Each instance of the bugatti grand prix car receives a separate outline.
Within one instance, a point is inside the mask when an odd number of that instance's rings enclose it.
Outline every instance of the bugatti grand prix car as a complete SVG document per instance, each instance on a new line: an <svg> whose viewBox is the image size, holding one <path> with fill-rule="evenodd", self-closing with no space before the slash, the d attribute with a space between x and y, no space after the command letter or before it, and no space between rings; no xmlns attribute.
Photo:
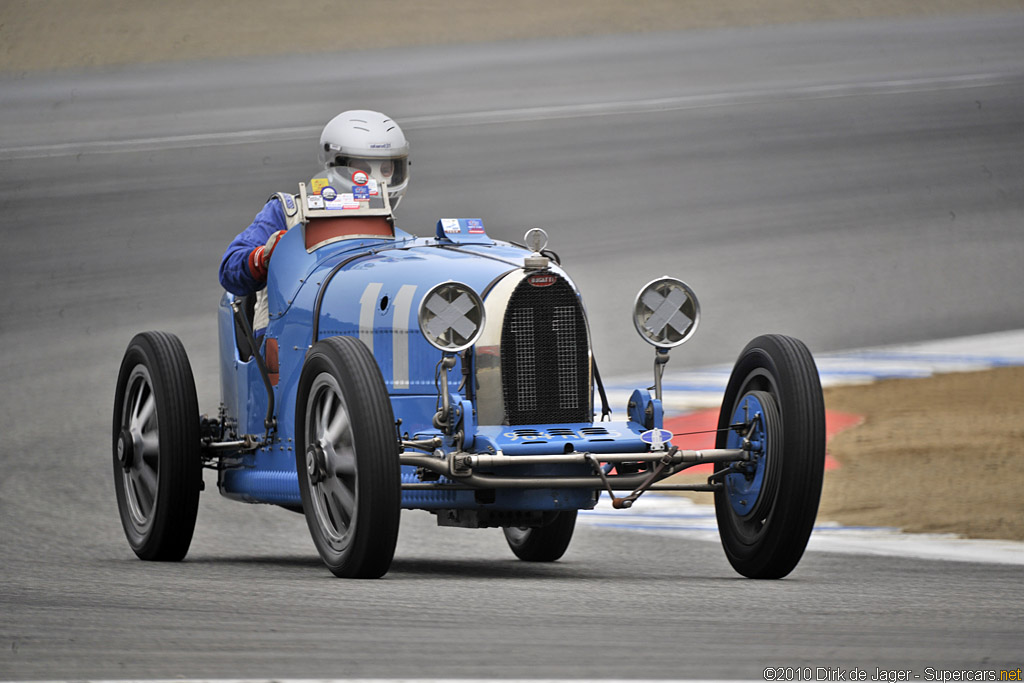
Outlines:
<svg viewBox="0 0 1024 683"><path fill-rule="evenodd" d="M296 224L279 240L265 287L270 323L260 340L252 333L252 297L223 296L219 310L221 404L215 415L200 415L191 367L181 342L173 334L143 331L131 340L120 367L113 412L113 468L119 512L130 547L143 560L177 560L186 556L194 530L204 467L214 469L220 494L237 501L277 505L304 514L315 546L328 569L340 577L381 577L392 563L402 508L429 511L441 526L502 529L513 554L526 561L557 561L570 543L579 510L591 509L605 492L615 508L630 507L646 490L713 490L722 544L732 567L749 578L779 578L791 572L803 554L817 511L824 465L824 408L816 366L804 343L782 335L758 336L741 352L725 391L714 449L694 450L663 427L662 376L671 349L693 336L701 313L694 292L680 280L661 276L642 287L634 303L633 321L638 333L655 347L653 387L635 389L621 419L613 421L592 353L587 317L580 293L537 228L527 233L524 245L490 239L479 219L441 219L433 236L420 239L395 227L386 191L322 194L315 179L281 201ZM679 484L664 480L696 464L716 465L704 484Z"/></svg>

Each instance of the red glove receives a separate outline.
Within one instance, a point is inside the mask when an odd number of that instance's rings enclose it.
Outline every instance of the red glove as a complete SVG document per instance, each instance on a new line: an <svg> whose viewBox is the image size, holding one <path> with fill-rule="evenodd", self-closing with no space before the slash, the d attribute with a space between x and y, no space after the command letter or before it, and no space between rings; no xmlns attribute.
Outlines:
<svg viewBox="0 0 1024 683"><path fill-rule="evenodd" d="M262 245L252 250L248 258L248 265L252 277L258 281L262 281L266 280L270 258L277 243L286 231L280 230L273 233L268 239L266 245Z"/></svg>

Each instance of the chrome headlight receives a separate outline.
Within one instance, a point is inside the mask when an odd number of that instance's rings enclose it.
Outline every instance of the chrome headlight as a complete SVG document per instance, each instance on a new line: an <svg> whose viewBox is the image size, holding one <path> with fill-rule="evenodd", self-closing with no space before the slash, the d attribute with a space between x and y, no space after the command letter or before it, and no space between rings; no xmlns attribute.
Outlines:
<svg viewBox="0 0 1024 683"><path fill-rule="evenodd" d="M695 332L699 322L700 313L698 300L691 288L676 278L662 277L647 284L638 294L634 304L633 318L636 329L645 340L657 347L668 348L680 345L689 339Z"/></svg>
<svg viewBox="0 0 1024 683"><path fill-rule="evenodd" d="M483 330L485 319L483 302L477 293L467 285L459 282L449 281L435 286L428 291L421 301L418 313L418 319L420 330L429 343L436 348L447 353L457 353L475 344Z"/></svg>

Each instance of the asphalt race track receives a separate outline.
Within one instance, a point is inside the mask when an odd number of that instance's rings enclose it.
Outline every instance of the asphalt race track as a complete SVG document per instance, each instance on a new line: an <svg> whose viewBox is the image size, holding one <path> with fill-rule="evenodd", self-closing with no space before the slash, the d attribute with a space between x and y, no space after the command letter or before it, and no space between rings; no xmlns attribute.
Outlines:
<svg viewBox="0 0 1024 683"><path fill-rule="evenodd" d="M541 567L515 561L499 532L437 529L426 513L405 513L395 564L384 581L335 581L320 564L301 515L219 499L208 477L192 551L182 565L136 561L120 530L111 478L109 413L123 349L136 331L159 328L181 335L191 358L204 411L215 412L219 395L214 317L220 291L215 272L223 249L273 191L290 189L315 170L315 143L322 124L343 108L379 108L402 123L413 144L412 188L397 213L405 230L428 235L440 216L482 217L491 236L518 240L529 226L542 226L585 294L603 374L647 374L653 355L632 329L629 308L639 287L662 273L683 277L702 299L702 328L668 370L732 361L749 338L769 330L794 334L821 352L1024 328L1024 15L867 22L352 53L305 60L287 58L0 78L0 331L3 433L0 463L0 678L349 677L760 678L766 666L908 669L1016 669L1022 665L1024 582L1018 567L811 552L785 581L755 582L738 578L716 544L581 526L564 561Z"/></svg>

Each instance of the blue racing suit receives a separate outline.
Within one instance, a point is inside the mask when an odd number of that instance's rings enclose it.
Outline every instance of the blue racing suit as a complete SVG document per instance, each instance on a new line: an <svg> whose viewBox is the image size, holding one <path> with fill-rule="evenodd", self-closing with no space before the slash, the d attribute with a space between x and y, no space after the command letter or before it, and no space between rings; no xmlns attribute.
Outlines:
<svg viewBox="0 0 1024 683"><path fill-rule="evenodd" d="M223 288L237 296L244 296L262 289L266 286L266 282L255 278L249 268L249 257L254 248L265 245L271 235L278 230L286 230L288 226L281 203L276 197L272 197L255 217L251 225L235 237L224 254L219 271L219 278Z"/></svg>

